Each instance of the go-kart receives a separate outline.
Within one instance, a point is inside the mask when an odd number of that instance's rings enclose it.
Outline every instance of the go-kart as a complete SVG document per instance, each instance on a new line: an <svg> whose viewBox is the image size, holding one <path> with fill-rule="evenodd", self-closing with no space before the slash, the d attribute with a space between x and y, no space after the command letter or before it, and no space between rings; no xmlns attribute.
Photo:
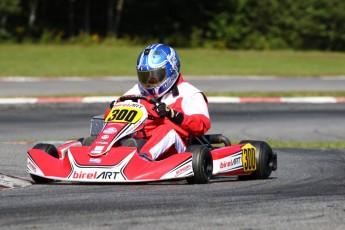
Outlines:
<svg viewBox="0 0 345 230"><path fill-rule="evenodd" d="M28 150L27 170L35 183L49 183L59 181L82 182L104 182L108 183L143 182L160 181L174 179L186 179L188 183L204 184L209 182L211 178L219 176L236 176L240 179L267 179L273 171L277 170L277 155L266 142L260 141L245 140L235 145L231 145L230 140L219 133L189 138L186 152L178 153L159 160L152 161L144 158L139 155L140 148L145 144L145 139L135 139L130 136L142 129L146 121L155 111L151 109L157 102L155 98L138 95L120 97L114 105L106 118L102 116L96 116L91 119L90 136L73 141L68 142L57 147L51 144L43 143L36 144L33 148Z"/></svg>

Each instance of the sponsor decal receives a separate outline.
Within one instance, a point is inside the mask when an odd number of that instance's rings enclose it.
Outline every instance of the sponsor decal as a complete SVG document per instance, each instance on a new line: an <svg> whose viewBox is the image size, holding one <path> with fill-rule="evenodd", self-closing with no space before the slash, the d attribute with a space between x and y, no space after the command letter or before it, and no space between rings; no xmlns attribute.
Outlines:
<svg viewBox="0 0 345 230"><path fill-rule="evenodd" d="M110 143L103 140L102 140L100 141L94 142L97 144L101 144L106 145Z"/></svg>
<svg viewBox="0 0 345 230"><path fill-rule="evenodd" d="M100 137L102 138L100 139L105 140L109 138L109 135L104 135Z"/></svg>
<svg viewBox="0 0 345 230"><path fill-rule="evenodd" d="M103 171L105 172L102 172L99 176L98 175L96 179L111 179L115 180L117 176L119 173L120 172Z"/></svg>
<svg viewBox="0 0 345 230"><path fill-rule="evenodd" d="M248 143L249 144L245 144L247 145L242 146L242 155L243 169L245 172L248 171L255 171L256 169L256 151L255 147Z"/></svg>
<svg viewBox="0 0 345 230"><path fill-rule="evenodd" d="M240 151L238 152L221 159L217 160L214 161L214 172L218 173L224 173L233 171L237 170L242 169L242 151Z"/></svg>
<svg viewBox="0 0 345 230"><path fill-rule="evenodd" d="M92 163L98 164L101 163L101 158L90 158L89 162Z"/></svg>
<svg viewBox="0 0 345 230"><path fill-rule="evenodd" d="M191 165L187 165L183 167L177 171L176 172L175 177L177 177L187 171L191 169L192 166Z"/></svg>
<svg viewBox="0 0 345 230"><path fill-rule="evenodd" d="M95 149L90 152L96 154L97 154L102 152L105 146L97 146L94 148Z"/></svg>
<svg viewBox="0 0 345 230"><path fill-rule="evenodd" d="M103 131L104 134L113 134L117 132L117 129L114 127L110 127L104 130Z"/></svg>
<svg viewBox="0 0 345 230"><path fill-rule="evenodd" d="M30 162L32 161L28 161L28 164L27 164L30 169L35 172L37 171L35 166Z"/></svg>
<svg viewBox="0 0 345 230"><path fill-rule="evenodd" d="M80 171L81 172L74 171L73 175L72 176L73 179L96 179L111 180L115 180L119 172L107 171L105 171L99 174L98 173L97 171L88 173Z"/></svg>
<svg viewBox="0 0 345 230"><path fill-rule="evenodd" d="M131 103L124 102L120 103L114 104L113 108L118 107L127 107L140 108L144 107L144 106L138 103ZM139 94L138 96L140 96Z"/></svg>
<svg viewBox="0 0 345 230"><path fill-rule="evenodd" d="M97 172L91 173L86 173L81 171L81 172L74 171L72 178L75 179L95 179L97 176Z"/></svg>
<svg viewBox="0 0 345 230"><path fill-rule="evenodd" d="M236 157L236 158L221 162L220 165L220 167L221 169L230 167L235 166L241 163L241 157L239 156L240 157Z"/></svg>

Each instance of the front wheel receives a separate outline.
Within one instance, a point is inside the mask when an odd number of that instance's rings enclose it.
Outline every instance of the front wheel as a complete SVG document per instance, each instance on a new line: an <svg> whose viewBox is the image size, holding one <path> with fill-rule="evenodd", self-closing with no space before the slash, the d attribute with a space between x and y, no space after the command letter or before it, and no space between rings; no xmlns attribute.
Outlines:
<svg viewBox="0 0 345 230"><path fill-rule="evenodd" d="M53 157L57 158L58 159L59 157L58 152L55 146L50 144L41 143L34 145L33 149L37 149L41 150L45 152ZM44 178L36 175L30 174L31 178L33 179L35 183L42 184L46 184L51 182L54 180L50 179Z"/></svg>
<svg viewBox="0 0 345 230"><path fill-rule="evenodd" d="M277 157L276 153L273 152L271 148L266 142L261 141L245 140L244 140L240 142L240 144L244 144L249 143L255 147L256 149L256 163L257 169L251 175L243 176L239 176L239 179L243 180L252 179L267 179L271 174L271 172L276 170L277 168Z"/></svg>
<svg viewBox="0 0 345 230"><path fill-rule="evenodd" d="M186 178L187 182L191 184L204 184L208 183L212 175L213 167L213 162L211 154L209 149L205 146L196 145L192 145L187 148L186 152L191 152L193 156L192 157L192 166L194 174L194 176Z"/></svg>

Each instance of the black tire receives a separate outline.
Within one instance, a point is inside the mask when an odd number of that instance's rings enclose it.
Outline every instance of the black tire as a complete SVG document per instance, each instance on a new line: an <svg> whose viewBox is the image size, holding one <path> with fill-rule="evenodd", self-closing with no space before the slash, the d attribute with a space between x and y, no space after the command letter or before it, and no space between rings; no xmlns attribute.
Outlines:
<svg viewBox="0 0 345 230"><path fill-rule="evenodd" d="M97 136L89 136L85 138L84 138L82 142L82 146L91 146L95 140L96 140Z"/></svg>
<svg viewBox="0 0 345 230"><path fill-rule="evenodd" d="M271 148L267 143L262 141L246 140L242 140L239 144L249 143L255 147L256 149L256 171L254 171L251 175L243 176L239 176L240 181L241 180L260 179L267 179L276 168L276 156L273 152ZM275 169L274 166L274 156L275 158Z"/></svg>
<svg viewBox="0 0 345 230"><path fill-rule="evenodd" d="M34 145L33 149L38 149L43 151L55 158L59 159L58 151L57 150L55 146L50 144L41 143ZM54 180L41 177L36 175L30 174L31 178L33 179L35 183L40 184L45 184L53 182Z"/></svg>
<svg viewBox="0 0 345 230"><path fill-rule="evenodd" d="M208 183L212 175L213 167L213 163L212 156L209 149L205 146L196 145L192 145L187 148L186 152L191 152L193 156L192 159L192 164L194 175L194 176L186 178L187 182L191 184L204 184Z"/></svg>

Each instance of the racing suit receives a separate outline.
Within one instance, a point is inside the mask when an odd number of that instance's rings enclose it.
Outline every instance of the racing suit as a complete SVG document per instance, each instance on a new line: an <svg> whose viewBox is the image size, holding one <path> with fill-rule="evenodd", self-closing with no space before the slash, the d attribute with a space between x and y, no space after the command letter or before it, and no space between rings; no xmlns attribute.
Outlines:
<svg viewBox="0 0 345 230"><path fill-rule="evenodd" d="M158 160L160 159L176 153L183 152L186 150L186 142L189 136L200 136L206 133L211 126L208 109L207 100L204 94L199 90L184 80L181 73L176 83L169 92L162 96L160 100L170 107L173 111L183 113L183 121L178 125L166 117L162 119L147 120L143 132L138 132L134 138L143 138L143 133L148 140L139 152L141 154L153 160ZM137 83L133 88L126 92L125 95L136 95L141 94Z"/></svg>

